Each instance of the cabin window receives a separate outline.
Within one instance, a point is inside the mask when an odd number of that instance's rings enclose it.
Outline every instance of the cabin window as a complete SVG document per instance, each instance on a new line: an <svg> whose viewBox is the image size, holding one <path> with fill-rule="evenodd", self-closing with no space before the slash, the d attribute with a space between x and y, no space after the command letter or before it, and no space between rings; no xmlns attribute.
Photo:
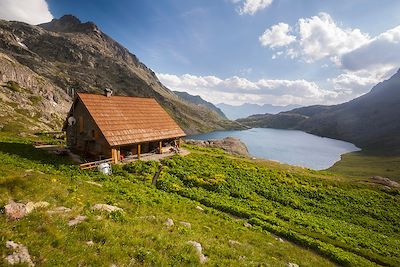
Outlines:
<svg viewBox="0 0 400 267"><path fill-rule="evenodd" d="M84 131L84 125L83 116L80 116L79 119L79 127L80 133L83 133Z"/></svg>
<svg viewBox="0 0 400 267"><path fill-rule="evenodd" d="M92 138L96 138L95 130L93 129L92 128L91 134Z"/></svg>

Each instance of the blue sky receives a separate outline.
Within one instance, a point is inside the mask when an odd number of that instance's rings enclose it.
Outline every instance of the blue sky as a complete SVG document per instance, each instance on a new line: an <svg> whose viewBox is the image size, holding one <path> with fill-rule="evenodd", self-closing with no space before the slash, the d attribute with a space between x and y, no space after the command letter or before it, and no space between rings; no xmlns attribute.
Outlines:
<svg viewBox="0 0 400 267"><path fill-rule="evenodd" d="M156 72L161 81L171 89L197 94L214 103L223 102L233 104L250 103L295 104L329 104L343 102L365 93L375 84L393 74L400 65L400 0L346 0L327 1L313 0L185 0L141 1L121 0L117 1L99 0L72 1L68 0L47 0L48 14L43 14L43 20L48 20L48 16L57 18L65 14L72 14L84 21L93 21L107 34L125 46L143 62ZM33 6L47 5L44 0L25 0ZM0 7L15 5L16 0L0 0ZM23 8L32 8L25 4ZM8 16L14 12L7 11Z"/></svg>

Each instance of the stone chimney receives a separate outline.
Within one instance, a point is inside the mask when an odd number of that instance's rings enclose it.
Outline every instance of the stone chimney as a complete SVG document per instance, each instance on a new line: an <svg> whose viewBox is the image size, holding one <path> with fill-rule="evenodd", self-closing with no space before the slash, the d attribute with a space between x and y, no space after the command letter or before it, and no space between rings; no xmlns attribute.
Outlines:
<svg viewBox="0 0 400 267"><path fill-rule="evenodd" d="M113 91L111 89L107 88L104 90L104 95L107 97L111 97L113 93Z"/></svg>

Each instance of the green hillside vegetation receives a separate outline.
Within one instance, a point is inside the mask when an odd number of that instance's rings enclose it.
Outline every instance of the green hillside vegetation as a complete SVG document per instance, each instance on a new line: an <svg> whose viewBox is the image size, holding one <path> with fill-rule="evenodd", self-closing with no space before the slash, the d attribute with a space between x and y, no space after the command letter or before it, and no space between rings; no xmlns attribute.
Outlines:
<svg viewBox="0 0 400 267"><path fill-rule="evenodd" d="M339 174L346 175L346 177L353 177L357 179L362 178L370 178L374 176L381 176L389 178L392 180L400 182L400 156L396 156L382 152L370 151L358 151L356 152L348 153L341 156L341 160L337 162L331 167L328 170Z"/></svg>
<svg viewBox="0 0 400 267"><path fill-rule="evenodd" d="M338 264L345 266L398 266L400 262L400 209L399 205L400 191L366 183L360 183L342 176L324 171L316 171L265 161L255 161L225 154L222 150L188 147L192 153L186 157L176 156L163 161L163 168L155 188L150 181L160 165L156 162L139 162L114 167L112 176L105 176L93 171L81 171L64 156L55 156L30 145L38 138L21 139L2 133L0 144L0 207L4 207L10 199L23 203L30 201L48 201L51 207L37 210L17 221L8 221L4 215L0 216L0 255L5 257L10 251L3 246L8 239L27 246L35 264L49 266L66 265L126 266L130 264L151 265L198 265L199 260L194 248L186 242L192 240L201 243L209 265L250 266L268 265L273 266L286 266L290 262L305 266L331 266ZM92 210L92 206L98 203L110 204L123 208L123 212L104 213ZM71 212L63 214L50 214L46 212L60 206L71 208ZM68 226L68 221L78 215L88 216L86 220L74 226ZM176 223L170 228L165 223L168 217ZM188 228L178 222L189 222L192 228ZM250 223L252 227L244 227L244 223ZM87 241L93 241L94 245L86 245ZM199 210L195 207L200 205L204 210Z"/></svg>
<svg viewBox="0 0 400 267"><path fill-rule="evenodd" d="M348 266L372 266L376 264L388 266L400 266L400 240L399 229L400 209L398 203L400 196L398 189L386 189L361 183L353 183L326 172L289 170L269 168L266 164L260 165L245 159L232 158L222 154L202 153L193 153L186 157L175 157L164 162L166 166L157 184L158 188L168 192L173 192L199 202L207 206L247 220L252 224L304 246L311 248L341 265Z"/></svg>
<svg viewBox="0 0 400 267"><path fill-rule="evenodd" d="M0 207L4 207L10 199L23 203L30 201L46 201L50 203L50 207L36 210L20 220L9 222L4 214L0 215L0 265L4 265L3 258L12 252L5 247L6 241L10 240L26 245L34 263L38 266L109 266L113 264L120 266L192 266L200 264L194 247L186 242L191 240L199 242L203 247L203 252L208 259L206 265L241 266L286 266L290 261L301 266L335 266L331 262L308 249L299 247L287 241L281 242L273 235L257 227L247 228L243 226L245 221L176 194L159 190L151 185L151 178L157 169L157 162L139 163L115 168L113 176L106 176L90 171L81 171L78 167L71 164L66 157L50 155L45 151L33 148L31 143L38 138L21 139L5 133L0 133ZM91 207L98 203L107 203L123 208L123 212L108 213L93 211ZM71 212L63 214L49 214L48 211L61 206L72 208ZM68 226L68 221L79 215L85 215L88 219L74 226ZM165 225L167 218L173 219L175 225L169 228ZM181 221L191 223L191 229L181 225ZM204 207L204 212L196 209L198 205ZM100 187L87 182L96 182ZM87 241L93 241L93 245L88 245Z"/></svg>

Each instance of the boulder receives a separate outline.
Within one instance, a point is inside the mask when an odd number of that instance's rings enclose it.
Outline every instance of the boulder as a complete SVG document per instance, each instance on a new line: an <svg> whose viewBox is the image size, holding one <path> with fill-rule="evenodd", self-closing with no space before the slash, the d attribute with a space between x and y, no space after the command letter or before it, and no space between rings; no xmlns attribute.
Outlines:
<svg viewBox="0 0 400 267"><path fill-rule="evenodd" d="M289 262L288 265L288 267L299 267L299 265L294 263Z"/></svg>
<svg viewBox="0 0 400 267"><path fill-rule="evenodd" d="M203 249L201 244L199 242L193 241L188 241L187 243L192 245L196 250L197 255L199 256L199 260L201 264L207 263L208 259L202 252Z"/></svg>
<svg viewBox="0 0 400 267"><path fill-rule="evenodd" d="M78 224L82 222L88 218L86 216L78 215L78 216L68 222L69 227L70 226L73 226Z"/></svg>
<svg viewBox="0 0 400 267"><path fill-rule="evenodd" d="M7 216L8 219L12 220L16 220L24 217L27 213L26 214L25 204L21 203L18 203L11 200L5 207L5 212Z"/></svg>
<svg viewBox="0 0 400 267"><path fill-rule="evenodd" d="M393 188L393 187L395 188L400 187L400 184L397 182L393 181L388 178L379 176L373 176L371 178L374 183L379 184Z"/></svg>
<svg viewBox="0 0 400 267"><path fill-rule="evenodd" d="M174 225L174 221L170 218L168 218L165 223L168 227L172 227Z"/></svg>
<svg viewBox="0 0 400 267"><path fill-rule="evenodd" d="M9 220L16 220L22 218L33 211L34 210L38 208L44 208L49 206L50 204L47 202L42 201L40 202L29 202L26 204L14 202L13 200L10 200L8 204L5 207L5 212Z"/></svg>
<svg viewBox="0 0 400 267"><path fill-rule="evenodd" d="M5 257L6 262L11 265L22 264L26 264L29 266L34 266L34 264L32 260L31 259L28 249L24 245L11 241L7 241L6 243L6 247L11 250L13 251L13 253Z"/></svg>
<svg viewBox="0 0 400 267"><path fill-rule="evenodd" d="M92 208L93 210L97 210L109 212L118 211L122 211L124 210L118 207L106 204L95 204Z"/></svg>

